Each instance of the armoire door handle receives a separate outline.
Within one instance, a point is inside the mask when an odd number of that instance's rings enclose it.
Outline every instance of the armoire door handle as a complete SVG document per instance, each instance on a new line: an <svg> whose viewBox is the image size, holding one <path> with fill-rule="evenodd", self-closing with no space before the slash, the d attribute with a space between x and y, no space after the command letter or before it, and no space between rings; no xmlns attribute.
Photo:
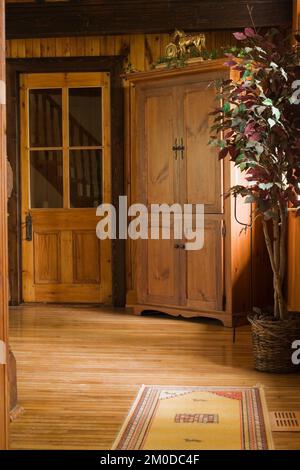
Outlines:
<svg viewBox="0 0 300 470"><path fill-rule="evenodd" d="M183 140L183 138L181 138L180 143L179 149L181 152L181 158L183 161L184 157L184 152L185 148Z"/></svg>
<svg viewBox="0 0 300 470"><path fill-rule="evenodd" d="M175 142L172 148L173 152L175 152L175 159L176 161L178 156L177 152L179 149L178 142L177 144L177 139L176 137Z"/></svg>
<svg viewBox="0 0 300 470"><path fill-rule="evenodd" d="M185 244L176 244L173 246L177 249L185 249Z"/></svg>

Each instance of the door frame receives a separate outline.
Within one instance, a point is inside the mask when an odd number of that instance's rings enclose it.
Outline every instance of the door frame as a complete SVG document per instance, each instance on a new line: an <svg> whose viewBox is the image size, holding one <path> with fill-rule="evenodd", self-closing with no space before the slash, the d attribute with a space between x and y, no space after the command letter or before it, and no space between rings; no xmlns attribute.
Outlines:
<svg viewBox="0 0 300 470"><path fill-rule="evenodd" d="M8 376L8 366L7 364L8 354L8 284L7 274L8 268L7 237L7 174L6 141L5 128L6 128L5 77L5 4L4 0L0 0L0 220L0 317L0 450L7 449L9 442L8 443L9 431L8 427L9 421L9 399Z"/></svg>
<svg viewBox="0 0 300 470"><path fill-rule="evenodd" d="M14 188L9 203L9 217L8 221L9 231L9 274L11 289L11 305L19 305L22 301L22 286L21 235L21 207L20 142L20 107L19 84L20 74L25 73L85 72L109 72L111 81L111 203L118 209L118 197L124 193L124 104L122 80L121 76L125 57L119 54L118 56L45 58L8 59L6 69L7 91L7 153L14 175ZM112 243L112 301L114 307L124 307L126 295L125 278L125 240L114 239Z"/></svg>

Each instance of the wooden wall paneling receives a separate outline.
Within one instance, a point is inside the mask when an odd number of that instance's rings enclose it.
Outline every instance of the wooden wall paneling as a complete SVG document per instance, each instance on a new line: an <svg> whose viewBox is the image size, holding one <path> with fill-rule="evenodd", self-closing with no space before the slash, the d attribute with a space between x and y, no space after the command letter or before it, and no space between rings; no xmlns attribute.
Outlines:
<svg viewBox="0 0 300 470"><path fill-rule="evenodd" d="M295 216L295 212L291 211L289 215L288 224L289 222L288 239L288 256L287 279L287 295L288 309L291 311L295 311L300 312L300 218Z"/></svg>
<svg viewBox="0 0 300 470"><path fill-rule="evenodd" d="M7 144L7 154L12 168L13 176L13 188L11 196L8 203L8 229L9 235L8 239L9 265L10 300L12 304L18 304L21 300L21 269L16 268L20 266L21 254L21 227L18 222L20 218L19 190L20 186L20 179L19 160L15 158L19 142L19 89L14 72L7 67L7 131L8 135Z"/></svg>
<svg viewBox="0 0 300 470"><path fill-rule="evenodd" d="M6 137L6 117L5 68L5 27L4 23L5 7L4 0L0 0L0 175L1 179L0 188L0 350L1 348L0 358L0 449L7 449L8 447L9 400L8 379L8 360L9 356L8 343L8 255L7 232L7 160Z"/></svg>
<svg viewBox="0 0 300 470"><path fill-rule="evenodd" d="M150 34L104 36L86 36L59 38L60 37L44 38L11 39L6 41L7 53L7 58L34 57L94 56L111 55L123 55L131 51L130 60L135 67L140 70L149 70L153 62L157 60L159 56L165 56L165 48L172 38L172 34L167 33L157 34ZM208 49L220 49L237 43L233 36L231 31L210 31L205 33L206 37L206 42Z"/></svg>
<svg viewBox="0 0 300 470"><path fill-rule="evenodd" d="M148 34L150 35L145 35L145 59L147 70L149 70L156 60L161 56L160 37L159 35L153 35Z"/></svg>
<svg viewBox="0 0 300 470"><path fill-rule="evenodd" d="M31 57L33 54L33 40L31 39L25 39L25 56L27 57ZM9 51L7 51L7 57L11 56L10 55ZM7 42L7 46L9 43L10 42Z"/></svg>
<svg viewBox="0 0 300 470"><path fill-rule="evenodd" d="M131 36L130 45L130 49L129 60L131 64L133 64L136 70L141 71L145 70L145 36L140 34L138 35Z"/></svg>
<svg viewBox="0 0 300 470"><path fill-rule="evenodd" d="M299 25L300 19L300 0L293 0L293 31L299 31L300 23Z"/></svg>
<svg viewBox="0 0 300 470"><path fill-rule="evenodd" d="M6 17L7 37L12 38L45 37L55 36L60 37L92 35L101 34L106 35L129 34L161 33L173 31L178 28L188 31L196 31L200 29L204 31L225 29L240 28L252 25L247 6L253 6L253 18L257 27L264 27L284 25L290 25L292 18L292 0L248 0L247 2L235 0L220 2L214 7L210 1L206 0L199 2L192 0L178 0L168 1L164 0L149 2L145 0L119 1L99 0L88 5L83 2L53 2L26 4L8 4Z"/></svg>
<svg viewBox="0 0 300 470"><path fill-rule="evenodd" d="M232 244L231 257L231 273L229 282L233 293L232 300L232 308L234 312L243 314L245 318L251 307L251 300L252 296L251 287L251 235L249 226L246 231L244 224L251 224L251 219L250 214L251 208L250 204L245 204L243 198L237 196L236 203L234 196L229 199L230 205L230 228ZM230 162L231 170L231 187L242 183L242 180L239 169L235 167Z"/></svg>
<svg viewBox="0 0 300 470"><path fill-rule="evenodd" d="M72 37L60 38L56 37L48 38L37 38L15 39L6 41L7 53L7 58L34 57L72 57L114 55L125 55L129 53L129 59L134 67L141 71L150 69L153 63L161 56L165 56L165 47L171 41L172 34L164 33L160 34L101 36ZM236 44L236 40L233 37L231 31L215 31L206 33L206 41L208 49L219 49L225 46Z"/></svg>

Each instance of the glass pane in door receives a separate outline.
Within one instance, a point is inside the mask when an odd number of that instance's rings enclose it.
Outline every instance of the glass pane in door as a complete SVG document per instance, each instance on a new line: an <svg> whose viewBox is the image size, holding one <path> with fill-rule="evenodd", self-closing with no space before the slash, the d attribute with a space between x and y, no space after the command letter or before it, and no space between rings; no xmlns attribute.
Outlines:
<svg viewBox="0 0 300 470"><path fill-rule="evenodd" d="M81 147L102 146L102 88L90 87L88 88L69 88L69 143L70 147Z"/></svg>
<svg viewBox="0 0 300 470"><path fill-rule="evenodd" d="M31 89L29 92L29 143L30 147L62 147L62 89Z"/></svg>
<svg viewBox="0 0 300 470"><path fill-rule="evenodd" d="M30 186L31 208L59 208L63 207L63 160L61 151L30 151Z"/></svg>
<svg viewBox="0 0 300 470"><path fill-rule="evenodd" d="M70 150L69 158L70 166L70 208L80 208L97 207L102 201L102 150L83 149L79 150Z"/></svg>

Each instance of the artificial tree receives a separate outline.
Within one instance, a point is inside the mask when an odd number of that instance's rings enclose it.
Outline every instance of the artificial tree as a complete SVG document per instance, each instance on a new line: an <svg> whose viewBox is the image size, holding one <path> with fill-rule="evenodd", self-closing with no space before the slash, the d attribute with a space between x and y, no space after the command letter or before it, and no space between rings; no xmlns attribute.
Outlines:
<svg viewBox="0 0 300 470"><path fill-rule="evenodd" d="M291 44L291 39L283 35L280 31L273 29L262 35L252 28L246 28L243 32L233 34L242 46L227 53L227 65L240 72L238 81L224 80L218 83L219 90L218 99L223 105L215 109L210 144L218 146L220 159L230 158L245 177L242 184L232 187L229 192L235 196L240 195L245 198L245 202L252 203L255 208L255 217L261 217L265 240L273 273L274 297L274 318L278 320L287 318L287 309L283 288L286 269L287 216L289 206L300 212L300 121L297 117L300 82L297 78L299 57L299 46Z"/></svg>

